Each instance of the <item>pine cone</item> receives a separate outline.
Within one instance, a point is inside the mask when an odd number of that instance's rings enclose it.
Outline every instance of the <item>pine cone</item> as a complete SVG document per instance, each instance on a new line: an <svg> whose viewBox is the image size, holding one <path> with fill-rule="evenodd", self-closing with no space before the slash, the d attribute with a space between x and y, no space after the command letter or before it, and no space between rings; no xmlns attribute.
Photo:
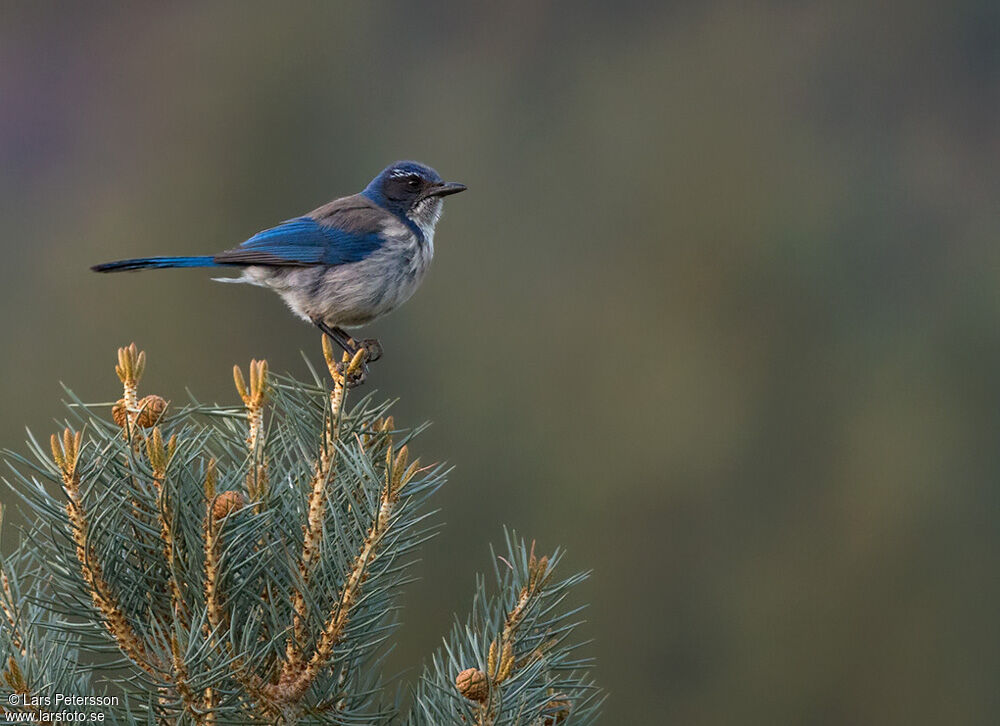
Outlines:
<svg viewBox="0 0 1000 726"><path fill-rule="evenodd" d="M456 678L455 684L457 689L461 695L468 699L482 703L487 700L489 689L489 685L488 680L484 673L478 669L473 667L462 671Z"/></svg>
<svg viewBox="0 0 1000 726"><path fill-rule="evenodd" d="M155 395L148 395L139 401L140 412L137 421L138 426L145 428L153 427L161 418L167 407L167 403L162 397Z"/></svg>
<svg viewBox="0 0 1000 726"><path fill-rule="evenodd" d="M112 406L112 415L113 419L117 425L124 429L127 425L127 414L124 399L120 399Z"/></svg>
<svg viewBox="0 0 1000 726"><path fill-rule="evenodd" d="M241 509L247 504L247 498L242 492L236 491L225 491L220 494L214 502L212 511L213 519L217 521L222 519L228 515Z"/></svg>

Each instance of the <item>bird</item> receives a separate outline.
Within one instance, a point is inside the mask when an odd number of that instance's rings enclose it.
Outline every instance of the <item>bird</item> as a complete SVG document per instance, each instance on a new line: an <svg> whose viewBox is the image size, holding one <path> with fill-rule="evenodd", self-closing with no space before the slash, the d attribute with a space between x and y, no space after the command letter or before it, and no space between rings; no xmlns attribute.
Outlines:
<svg viewBox="0 0 1000 726"><path fill-rule="evenodd" d="M444 197L464 191L468 187L458 182L445 182L434 168L414 161L398 161L384 168L360 193L333 200L304 215L260 231L236 247L212 255L143 257L96 264L91 269L100 273L169 268L231 267L243 270L239 277L212 278L222 282L251 284L275 290L296 316L316 326L352 357L363 350L365 363L375 361L383 354L378 339L354 340L345 329L362 326L406 303L421 283L433 258L435 228L441 216Z"/></svg>

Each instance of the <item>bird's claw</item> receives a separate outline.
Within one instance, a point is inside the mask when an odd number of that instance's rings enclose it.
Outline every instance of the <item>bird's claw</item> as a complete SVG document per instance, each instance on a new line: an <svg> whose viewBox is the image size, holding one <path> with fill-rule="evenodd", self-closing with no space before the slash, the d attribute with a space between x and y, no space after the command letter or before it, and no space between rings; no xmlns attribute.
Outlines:
<svg viewBox="0 0 1000 726"><path fill-rule="evenodd" d="M372 338L359 341L352 338L339 328L326 325L322 320L316 318L313 322L324 332L322 339L325 358L331 374L338 383L348 387L355 387L364 383L368 370L368 363L381 359L383 348L377 339ZM336 363L333 347L334 342L342 347L344 352L342 361Z"/></svg>
<svg viewBox="0 0 1000 726"><path fill-rule="evenodd" d="M348 388L353 388L361 385L365 382L368 369L366 364L359 367L352 367L351 361L342 361L335 364L336 371L344 386Z"/></svg>
<svg viewBox="0 0 1000 726"><path fill-rule="evenodd" d="M377 361L382 357L383 349L378 339L372 338L371 338L360 341L359 347L365 351L365 360L369 363Z"/></svg>

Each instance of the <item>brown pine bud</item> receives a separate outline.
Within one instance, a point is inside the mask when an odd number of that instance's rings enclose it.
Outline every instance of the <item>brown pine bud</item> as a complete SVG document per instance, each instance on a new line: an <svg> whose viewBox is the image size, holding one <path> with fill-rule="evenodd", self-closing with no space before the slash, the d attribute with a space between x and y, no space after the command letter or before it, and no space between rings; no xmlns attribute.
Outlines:
<svg viewBox="0 0 1000 726"><path fill-rule="evenodd" d="M145 428L149 428L155 425L162 416L167 407L167 403L162 397L155 395L148 395L139 401L140 412L137 419L138 426Z"/></svg>
<svg viewBox="0 0 1000 726"><path fill-rule="evenodd" d="M569 715L571 705L569 701L561 700L551 700L546 707L547 714L542 721L546 726L553 726L565 720Z"/></svg>
<svg viewBox="0 0 1000 726"><path fill-rule="evenodd" d="M236 491L225 491L220 494L214 502L212 511L214 520L218 521L224 518L228 515L241 509L247 505L247 498L242 492Z"/></svg>
<svg viewBox="0 0 1000 726"><path fill-rule="evenodd" d="M482 703L488 699L489 685L487 678L483 672L478 669L473 667L462 671L456 678L455 684L457 689L461 695L468 699Z"/></svg>
<svg viewBox="0 0 1000 726"><path fill-rule="evenodd" d="M120 399L112 406L112 415L113 419L117 425L123 428L127 427L127 413L124 399Z"/></svg>

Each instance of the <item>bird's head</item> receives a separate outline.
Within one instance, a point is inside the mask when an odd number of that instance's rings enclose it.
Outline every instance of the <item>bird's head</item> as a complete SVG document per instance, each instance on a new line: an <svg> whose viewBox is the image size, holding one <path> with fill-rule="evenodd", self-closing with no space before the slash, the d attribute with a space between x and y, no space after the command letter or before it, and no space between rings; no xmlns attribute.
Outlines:
<svg viewBox="0 0 1000 726"><path fill-rule="evenodd" d="M380 206L399 216L408 218L424 230L432 229L440 216L442 208L442 197L466 190L465 184L450 182L444 182L434 168L412 161L401 161L388 166L369 183L363 194Z"/></svg>

